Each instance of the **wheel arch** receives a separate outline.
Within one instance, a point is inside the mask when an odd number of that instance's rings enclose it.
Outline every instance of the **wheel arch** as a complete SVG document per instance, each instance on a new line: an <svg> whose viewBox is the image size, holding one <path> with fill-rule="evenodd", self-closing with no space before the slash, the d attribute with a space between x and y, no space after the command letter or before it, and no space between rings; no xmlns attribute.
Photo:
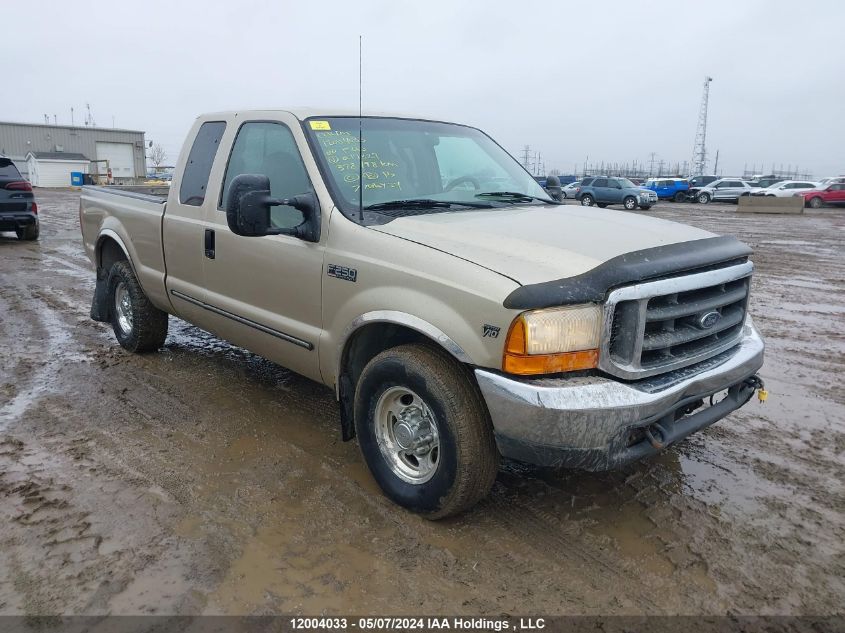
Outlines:
<svg viewBox="0 0 845 633"><path fill-rule="evenodd" d="M126 259L132 266L132 262L126 245L118 234L112 230L108 229L104 229L98 237L95 248L95 260L97 268L103 268L108 269L114 262Z"/></svg>
<svg viewBox="0 0 845 633"><path fill-rule="evenodd" d="M346 329L338 345L335 378L336 395L341 407L341 422L343 439L348 440L354 437L353 403L355 386L360 375L367 363L380 352L402 344L415 343L427 343L441 348L462 364L472 364L472 360L459 344L437 327L417 316L397 311L382 310L369 312L354 319Z"/></svg>
<svg viewBox="0 0 845 633"><path fill-rule="evenodd" d="M110 311L107 288L109 271L114 263L121 261L127 261L137 279L137 274L125 243L117 233L110 229L103 229L97 237L94 253L94 260L96 271L96 285L90 313L91 319L101 322L107 322L110 318Z"/></svg>

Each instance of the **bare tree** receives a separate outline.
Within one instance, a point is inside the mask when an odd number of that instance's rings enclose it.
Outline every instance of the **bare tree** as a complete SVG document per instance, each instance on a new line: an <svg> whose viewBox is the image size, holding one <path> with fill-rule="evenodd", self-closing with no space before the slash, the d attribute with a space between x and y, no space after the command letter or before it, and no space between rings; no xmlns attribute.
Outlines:
<svg viewBox="0 0 845 633"><path fill-rule="evenodd" d="M149 154L149 158L153 165L156 171L159 171L161 166L167 158L166 152L163 146L156 142L151 148Z"/></svg>

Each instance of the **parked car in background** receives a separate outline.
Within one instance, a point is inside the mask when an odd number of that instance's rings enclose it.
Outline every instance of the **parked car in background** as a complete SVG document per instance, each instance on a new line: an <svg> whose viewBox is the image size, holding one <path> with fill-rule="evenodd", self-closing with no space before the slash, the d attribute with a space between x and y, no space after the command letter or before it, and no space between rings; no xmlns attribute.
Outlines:
<svg viewBox="0 0 845 633"><path fill-rule="evenodd" d="M794 194L796 196L802 196L805 201L805 205L815 209L819 208L825 205L840 206L845 205L845 179L841 182L836 182L829 184L825 187L812 190L799 192Z"/></svg>
<svg viewBox="0 0 845 633"><path fill-rule="evenodd" d="M767 188L777 183L786 181L788 179L780 177L772 176L762 176L748 181L751 186L753 187L762 189Z"/></svg>
<svg viewBox="0 0 845 633"><path fill-rule="evenodd" d="M11 159L4 157L0 157L0 232L7 231L14 231L20 240L37 240L39 236L39 226L38 211L31 184L25 180Z"/></svg>
<svg viewBox="0 0 845 633"><path fill-rule="evenodd" d="M714 175L698 175L687 179L688 183L690 189L699 188L703 187L712 183L719 179L719 177Z"/></svg>
<svg viewBox="0 0 845 633"><path fill-rule="evenodd" d="M818 188L818 183L806 181L784 181L773 184L768 187L759 189L752 191L752 195L757 196L761 196L788 197L800 192Z"/></svg>
<svg viewBox="0 0 845 633"><path fill-rule="evenodd" d="M659 199L668 199L680 202L687 200L687 193L689 189L689 184L685 179L675 178L668 179L664 178L650 178L642 186L655 192Z"/></svg>
<svg viewBox="0 0 845 633"><path fill-rule="evenodd" d="M837 183L845 183L845 176L840 176L836 177L827 177L822 179L817 182L820 189L830 184Z"/></svg>
<svg viewBox="0 0 845 633"><path fill-rule="evenodd" d="M583 206L591 206L595 205L602 208L612 204L623 204L626 209L631 210L638 208L646 210L658 201L657 194L653 191L638 186L626 178L618 177L596 177L582 180L581 188L576 197Z"/></svg>
<svg viewBox="0 0 845 633"><path fill-rule="evenodd" d="M712 182L704 187L689 190L691 198L702 204L706 204L712 201L737 201L740 197L750 195L752 188L747 182L737 178L724 178Z"/></svg>
<svg viewBox="0 0 845 633"><path fill-rule="evenodd" d="M580 191L581 181L576 181L562 187L562 197L565 199L575 199L578 192Z"/></svg>

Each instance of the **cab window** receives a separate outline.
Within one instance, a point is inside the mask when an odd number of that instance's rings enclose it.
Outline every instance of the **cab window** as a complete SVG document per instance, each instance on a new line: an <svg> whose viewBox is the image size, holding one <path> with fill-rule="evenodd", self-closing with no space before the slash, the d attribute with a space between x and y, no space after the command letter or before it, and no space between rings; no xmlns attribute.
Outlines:
<svg viewBox="0 0 845 633"><path fill-rule="evenodd" d="M181 204L193 206L201 206L205 199L210 171L220 144L220 140L226 126L226 122L218 121L210 121L202 124L198 131L188 157L188 161L185 166L180 187L179 198Z"/></svg>
<svg viewBox="0 0 845 633"><path fill-rule="evenodd" d="M220 208L224 208L231 183L236 176L244 174L266 175L269 179L271 196L278 198L289 198L311 191L312 187L293 135L286 125L274 122L248 122L243 124L239 130L232 149L227 166L219 203ZM305 219L300 211L289 206L273 206L271 210L271 224L277 228L292 228L302 223Z"/></svg>

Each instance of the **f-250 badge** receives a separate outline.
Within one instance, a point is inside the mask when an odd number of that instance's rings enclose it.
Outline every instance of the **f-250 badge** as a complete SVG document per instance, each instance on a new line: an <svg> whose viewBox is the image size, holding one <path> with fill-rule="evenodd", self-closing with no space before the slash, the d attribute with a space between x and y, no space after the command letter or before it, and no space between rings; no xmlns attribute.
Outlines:
<svg viewBox="0 0 845 633"><path fill-rule="evenodd" d="M327 275L343 280L354 282L357 282L357 269L347 267L334 264L329 264L327 267Z"/></svg>
<svg viewBox="0 0 845 633"><path fill-rule="evenodd" d="M488 324L483 324L483 337L496 338L498 337L500 331L499 327Z"/></svg>

